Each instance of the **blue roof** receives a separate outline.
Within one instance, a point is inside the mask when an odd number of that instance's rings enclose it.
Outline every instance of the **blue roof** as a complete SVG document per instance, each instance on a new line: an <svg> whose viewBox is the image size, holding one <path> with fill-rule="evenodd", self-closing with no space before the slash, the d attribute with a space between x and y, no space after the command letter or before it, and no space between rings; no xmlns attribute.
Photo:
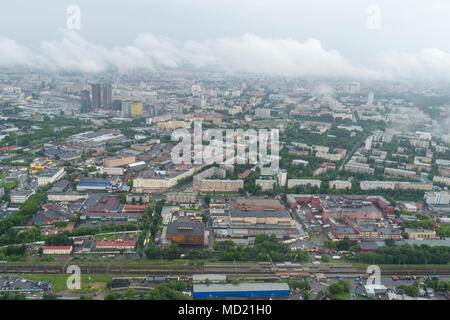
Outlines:
<svg viewBox="0 0 450 320"><path fill-rule="evenodd" d="M82 182L78 183L78 186L111 186L111 184L107 182Z"/></svg>
<svg viewBox="0 0 450 320"><path fill-rule="evenodd" d="M290 296L290 291L289 286L285 283L243 283L238 285L228 284L221 285L217 284L208 285L198 284L193 285L193 297L197 299L208 298L242 297L261 297L284 296Z"/></svg>

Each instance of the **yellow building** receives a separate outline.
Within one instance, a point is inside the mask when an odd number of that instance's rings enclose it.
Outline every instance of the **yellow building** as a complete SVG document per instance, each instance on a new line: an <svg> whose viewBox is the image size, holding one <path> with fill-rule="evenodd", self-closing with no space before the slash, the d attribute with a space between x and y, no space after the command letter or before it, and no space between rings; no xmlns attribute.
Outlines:
<svg viewBox="0 0 450 320"><path fill-rule="evenodd" d="M43 157L44 158L38 158L33 161L30 165L30 168L40 170L45 169L51 166L53 162L53 161L47 158Z"/></svg>
<svg viewBox="0 0 450 320"><path fill-rule="evenodd" d="M130 112L131 116L141 116L143 113L143 103L141 102L132 102L130 105Z"/></svg>
<svg viewBox="0 0 450 320"><path fill-rule="evenodd" d="M418 229L414 229L406 228L405 231L408 235L408 238L413 240L420 239L435 239L437 238L436 233L436 231L432 230Z"/></svg>
<svg viewBox="0 0 450 320"><path fill-rule="evenodd" d="M174 121L158 122L157 125L158 128L176 130L174 129L181 128L187 128L187 129L191 127L191 122L189 122L173 120Z"/></svg>

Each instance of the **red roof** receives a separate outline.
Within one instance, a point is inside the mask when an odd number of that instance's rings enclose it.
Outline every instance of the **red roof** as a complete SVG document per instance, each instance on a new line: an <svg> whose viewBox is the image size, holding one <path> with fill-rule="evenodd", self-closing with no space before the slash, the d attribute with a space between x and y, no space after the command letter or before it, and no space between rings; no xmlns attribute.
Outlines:
<svg viewBox="0 0 450 320"><path fill-rule="evenodd" d="M135 240L131 240L115 241L109 241L99 240L97 241L96 242L96 247L109 246L115 246L119 247L128 246L135 246L136 242Z"/></svg>
<svg viewBox="0 0 450 320"><path fill-rule="evenodd" d="M49 219L44 222L45 225L52 224L52 222L57 221L60 219L56 217Z"/></svg>
<svg viewBox="0 0 450 320"><path fill-rule="evenodd" d="M0 148L1 151L5 151L17 148L17 146L16 145L12 145L14 146Z"/></svg>
<svg viewBox="0 0 450 320"><path fill-rule="evenodd" d="M237 176L239 176L239 178L244 178L248 176L250 174L251 170L249 169L247 170Z"/></svg>
<svg viewBox="0 0 450 320"><path fill-rule="evenodd" d="M345 155L347 152L347 150L342 148L334 148L333 150L337 152L342 155Z"/></svg>
<svg viewBox="0 0 450 320"><path fill-rule="evenodd" d="M72 249L72 246L44 246L43 250L68 250Z"/></svg>
<svg viewBox="0 0 450 320"><path fill-rule="evenodd" d="M335 167L337 166L333 163L326 162L322 163L320 167L323 168L331 167Z"/></svg>
<svg viewBox="0 0 450 320"><path fill-rule="evenodd" d="M176 166L176 170L182 170L186 168L191 166L191 164L181 164Z"/></svg>

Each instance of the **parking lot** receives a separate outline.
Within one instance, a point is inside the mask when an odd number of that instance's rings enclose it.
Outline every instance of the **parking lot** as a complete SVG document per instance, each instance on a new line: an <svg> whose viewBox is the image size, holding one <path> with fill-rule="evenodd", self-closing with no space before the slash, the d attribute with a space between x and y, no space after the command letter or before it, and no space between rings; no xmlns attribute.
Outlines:
<svg viewBox="0 0 450 320"><path fill-rule="evenodd" d="M31 280L26 279L21 277L10 275L6 275L4 276L0 276L0 293L7 292L22 292L26 293L37 292L41 292L48 291L52 289L52 284L50 283L43 282Z"/></svg>

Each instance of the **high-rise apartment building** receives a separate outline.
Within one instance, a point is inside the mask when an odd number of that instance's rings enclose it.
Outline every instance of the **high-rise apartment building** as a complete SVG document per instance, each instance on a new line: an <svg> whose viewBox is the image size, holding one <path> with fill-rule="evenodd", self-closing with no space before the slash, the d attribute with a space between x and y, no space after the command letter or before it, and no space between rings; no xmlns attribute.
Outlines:
<svg viewBox="0 0 450 320"><path fill-rule="evenodd" d="M112 110L112 84L110 83L103 83L102 86L102 108L105 110Z"/></svg>
<svg viewBox="0 0 450 320"><path fill-rule="evenodd" d="M132 102L130 105L130 112L131 116L141 116L143 113L143 103L141 102Z"/></svg>
<svg viewBox="0 0 450 320"><path fill-rule="evenodd" d="M95 83L91 85L92 101L92 107L95 109L112 110L113 105L112 102L112 84L110 83Z"/></svg>
<svg viewBox="0 0 450 320"><path fill-rule="evenodd" d="M81 92L81 107L80 109L81 113L87 113L92 111L92 106L91 101L90 94L89 90L84 90L82 91Z"/></svg>
<svg viewBox="0 0 450 320"><path fill-rule="evenodd" d="M374 98L374 94L373 92L369 92L368 97L367 105L369 106L373 106Z"/></svg>
<svg viewBox="0 0 450 320"><path fill-rule="evenodd" d="M93 84L91 84L92 104L92 108L96 109L100 109L101 107L102 94L101 93L101 84L97 83Z"/></svg>

